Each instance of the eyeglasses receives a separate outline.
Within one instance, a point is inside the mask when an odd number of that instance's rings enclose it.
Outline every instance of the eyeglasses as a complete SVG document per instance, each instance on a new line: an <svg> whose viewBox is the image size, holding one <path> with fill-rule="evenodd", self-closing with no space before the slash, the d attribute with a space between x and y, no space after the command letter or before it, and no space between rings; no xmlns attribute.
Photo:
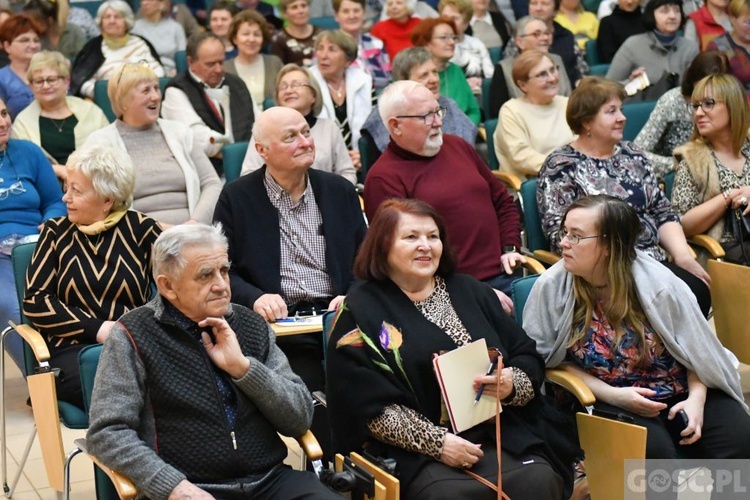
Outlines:
<svg viewBox="0 0 750 500"><path fill-rule="evenodd" d="M549 69L538 73L533 75L530 75L529 78L545 80L551 77L553 77L559 73L559 66L556 65Z"/></svg>
<svg viewBox="0 0 750 500"><path fill-rule="evenodd" d="M296 81L294 81L289 84L283 83L279 84L279 86L278 90L280 91L284 91L288 89L297 90L303 87L313 88L310 85L302 82Z"/></svg>
<svg viewBox="0 0 750 500"><path fill-rule="evenodd" d="M451 41L455 42L458 40L458 36L454 35L441 35L439 36L434 36L433 38L434 40L438 40L444 42Z"/></svg>
<svg viewBox="0 0 750 500"><path fill-rule="evenodd" d="M43 88L45 83L49 86L52 87L58 84L58 83L65 78L61 76L53 76L55 77L50 77L31 80L30 83L32 87L39 88Z"/></svg>
<svg viewBox="0 0 750 500"><path fill-rule="evenodd" d="M423 115L400 115L395 118L421 118L426 126L430 126L434 125L436 118L443 119L445 115L446 111L446 107L441 107L437 109L439 110L432 111Z"/></svg>
<svg viewBox="0 0 750 500"><path fill-rule="evenodd" d="M7 188L0 188L0 201L7 199L11 195L18 195L26 192L20 179L17 180L17 181Z"/></svg>
<svg viewBox="0 0 750 500"><path fill-rule="evenodd" d="M520 37L528 37L530 36L539 39L539 38L551 36L551 32L549 31L545 31L539 30L534 32L526 34L520 35Z"/></svg>
<svg viewBox="0 0 750 500"><path fill-rule="evenodd" d="M40 39L37 37L20 37L11 41L11 43L27 44L40 43Z"/></svg>
<svg viewBox="0 0 750 500"><path fill-rule="evenodd" d="M693 102L688 105L693 109L693 113L697 112L699 108L702 108L704 112L710 112L715 106L717 102L714 98L707 98L700 101Z"/></svg>
<svg viewBox="0 0 750 500"><path fill-rule="evenodd" d="M558 233L560 241L562 241L562 239L567 237L569 243L573 246L578 245L582 240L598 238L604 237L607 235L582 236L577 235L569 233L565 229L561 229Z"/></svg>

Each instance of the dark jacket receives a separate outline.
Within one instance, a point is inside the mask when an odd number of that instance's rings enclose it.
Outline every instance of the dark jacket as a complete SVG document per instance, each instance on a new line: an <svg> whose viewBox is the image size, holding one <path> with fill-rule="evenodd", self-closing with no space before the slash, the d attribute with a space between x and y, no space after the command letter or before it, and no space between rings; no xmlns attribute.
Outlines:
<svg viewBox="0 0 750 500"><path fill-rule="evenodd" d="M574 87L576 82L582 78L578 68L578 57L576 53L576 42L575 37L572 32L565 28L557 22L553 22L554 30L553 40L549 49L549 52L559 55L563 61L569 80Z"/></svg>
<svg viewBox="0 0 750 500"><path fill-rule="evenodd" d="M603 18L600 23L597 39L597 44L599 51L600 62L603 64L609 64L620 47L629 37L646 31L643 21L643 15L640 8L632 12L625 12L616 5L611 15Z"/></svg>
<svg viewBox="0 0 750 500"><path fill-rule="evenodd" d="M251 308L257 299L265 293L281 294L281 262L279 213L267 196L264 181L266 166L226 185L222 191L215 209L214 221L221 222L229 242L229 257L231 262L230 281L233 301ZM322 231L326 241L326 264L333 283L334 295L345 295L353 281L352 270L355 255L366 234L366 227L356 192L349 181L335 174L309 169L308 173L315 200L321 213L323 224Z"/></svg>
<svg viewBox="0 0 750 500"><path fill-rule="evenodd" d="M103 37L99 35L86 43L77 55L73 63L71 70L69 94L81 97L80 92L82 85L87 81L93 77L97 70L101 67L105 60L101 48L103 41ZM149 41L142 37L131 33L130 36L139 38L145 42L155 60L161 64L161 61L156 51Z"/></svg>
<svg viewBox="0 0 750 500"><path fill-rule="evenodd" d="M232 126L232 131L235 142L250 141L254 119L253 102L250 94L242 79L235 75L227 73L224 77L224 83L230 89L230 111ZM215 114L209 104L207 95L199 83L189 75L189 71L185 71L171 79L166 88L174 87L184 92L187 96L196 112L207 126L218 133L225 134L225 125Z"/></svg>
<svg viewBox="0 0 750 500"><path fill-rule="evenodd" d="M498 12L489 11L493 26L502 40L501 48L505 46L512 36L513 29L502 13ZM470 25L465 29L465 34L468 35L473 36L473 31Z"/></svg>

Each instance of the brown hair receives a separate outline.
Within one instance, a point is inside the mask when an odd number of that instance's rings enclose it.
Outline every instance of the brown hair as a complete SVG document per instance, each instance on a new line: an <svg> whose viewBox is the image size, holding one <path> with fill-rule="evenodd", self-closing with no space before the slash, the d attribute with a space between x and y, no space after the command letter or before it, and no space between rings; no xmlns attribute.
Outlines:
<svg viewBox="0 0 750 500"><path fill-rule="evenodd" d="M465 22L468 23L471 19L473 15L473 8L470 0L440 0L437 11L442 15L442 12L445 7L450 6L454 7L463 17Z"/></svg>
<svg viewBox="0 0 750 500"><path fill-rule="evenodd" d="M545 57L554 64L554 62L548 53L537 50L528 50L519 55L513 63L512 72L513 81L517 84L519 82L525 82L529 80L531 70L539 64Z"/></svg>
<svg viewBox="0 0 750 500"><path fill-rule="evenodd" d="M601 107L613 97L618 97L623 102L626 97L626 93L622 84L602 77L584 77L574 91L570 94L566 112L566 119L569 126L574 133L579 135L583 133L583 125L588 122L592 121Z"/></svg>
<svg viewBox="0 0 750 500"><path fill-rule="evenodd" d="M681 84L681 94L689 98L692 96L695 84L700 80L711 74L721 74L730 72L730 65L728 57L724 52L716 51L706 51L698 54L693 60L683 75L683 80Z"/></svg>
<svg viewBox="0 0 750 500"><path fill-rule="evenodd" d="M348 62L351 63L357 59L358 53L358 43L351 35L340 29L323 31L318 34L315 43L315 50L317 51L320 44L325 40L339 47L343 51Z"/></svg>
<svg viewBox="0 0 750 500"><path fill-rule="evenodd" d="M411 35L411 42L416 46L427 46L431 41L434 30L439 25L444 24L449 25L455 34L458 33L454 20L442 17L430 18L423 19L413 28Z"/></svg>
<svg viewBox="0 0 750 500"><path fill-rule="evenodd" d="M298 0L279 0L277 6L279 10L282 14L284 14L288 7L293 3L297 1ZM308 5L309 7L310 1L310 0L304 0Z"/></svg>
<svg viewBox="0 0 750 500"><path fill-rule="evenodd" d="M4 42L12 43L13 40L22 35L30 31L34 31L39 37L44 33L44 29L36 20L25 14L16 14L4 21L0 28L0 42L6 43Z"/></svg>
<svg viewBox="0 0 750 500"><path fill-rule="evenodd" d="M382 203L375 213L369 227L367 234L354 262L354 272L357 277L364 280L386 281L389 277L388 256L394 244L396 231L402 214L407 214L431 218L436 224L443 247L442 255L436 274L443 276L451 275L456 267L456 261L449 244L444 221L438 212L430 205L422 201L411 199L391 199Z"/></svg>
<svg viewBox="0 0 750 500"><path fill-rule="evenodd" d="M344 0L333 0L332 4L334 12L338 13ZM366 0L348 0L350 1L359 4L365 11L366 9Z"/></svg>
<svg viewBox="0 0 750 500"><path fill-rule="evenodd" d="M271 34L271 30L263 15L256 11L249 9L245 9L234 15L230 27L229 36L229 40L234 44L238 32L242 24L258 25L262 35L262 42L264 45L270 40Z"/></svg>

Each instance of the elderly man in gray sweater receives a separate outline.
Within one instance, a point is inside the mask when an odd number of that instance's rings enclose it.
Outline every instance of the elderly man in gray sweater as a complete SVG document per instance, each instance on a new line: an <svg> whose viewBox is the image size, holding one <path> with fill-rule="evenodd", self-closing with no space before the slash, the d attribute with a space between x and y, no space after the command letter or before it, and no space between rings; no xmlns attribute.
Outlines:
<svg viewBox="0 0 750 500"><path fill-rule="evenodd" d="M219 227L198 224L176 226L164 232L156 241L153 252L153 271L159 294L151 303L125 314L112 331L102 353L93 394L87 438L91 453L105 464L130 478L142 494L152 499L338 498L311 473L293 471L282 463L288 451L277 433L300 437L309 427L312 416L311 396L298 376L292 372L285 356L276 345L273 332L261 317L245 307L230 304L229 265L226 240Z"/></svg>

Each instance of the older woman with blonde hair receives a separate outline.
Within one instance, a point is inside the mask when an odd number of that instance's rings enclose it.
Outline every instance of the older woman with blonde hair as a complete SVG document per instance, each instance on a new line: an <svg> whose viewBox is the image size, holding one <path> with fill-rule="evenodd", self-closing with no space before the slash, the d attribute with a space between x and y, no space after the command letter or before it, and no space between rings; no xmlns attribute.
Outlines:
<svg viewBox="0 0 750 500"><path fill-rule="evenodd" d="M60 52L41 51L32 57L27 74L28 81L35 97L34 101L18 115L12 130L12 137L28 140L37 144L42 148L50 160L58 178L64 179L66 171L64 167L69 155L77 148L82 146L91 133L108 125L108 121L102 110L91 102L67 94L70 83L70 63Z"/></svg>
<svg viewBox="0 0 750 500"><path fill-rule="evenodd" d="M253 10L243 10L233 17L228 37L237 49L237 56L225 62L224 66L227 73L237 75L242 79L251 95L255 109L255 117L262 113L264 100L274 96L276 77L283 64L280 58L274 55L260 53L263 47L270 39L272 28L261 14Z"/></svg>
<svg viewBox="0 0 750 500"><path fill-rule="evenodd" d="M280 106L294 109L300 112L305 118L310 128L311 136L314 140L315 158L310 168L334 173L340 175L355 184L357 176L346 145L339 129L335 122L326 118L318 117L322 108L321 90L316 80L309 69L301 67L295 64L287 64L278 73L276 85L276 101ZM242 167L241 176L262 168L264 162L255 147L255 137L252 137Z"/></svg>
<svg viewBox="0 0 750 500"><path fill-rule="evenodd" d="M97 9L96 22L103 34L86 43L76 57L71 72L70 94L85 97L93 97L95 81L109 79L112 75L123 63L145 61L158 78L166 75L156 50L146 39L131 33L135 21L133 11L125 0L106 0Z"/></svg>
<svg viewBox="0 0 750 500"><path fill-rule="evenodd" d="M720 241L726 252L729 261L749 266L750 244L739 240L733 230L735 210L740 209L744 215L750 214L748 203L750 196L750 141L747 136L750 125L750 111L745 93L740 83L733 75L708 75L696 84L690 104L693 110L695 127L690 141L674 151L678 164L672 196L672 201L676 211L682 215L681 222L686 235L691 236L705 232Z"/></svg>
<svg viewBox="0 0 750 500"><path fill-rule="evenodd" d="M536 50L531 50L521 54L514 62L512 74L514 80L523 93L522 97L509 100L501 108L494 136L495 150L501 170L524 177L535 177L549 153L573 140L575 136L566 122L566 112L568 97L559 95L560 70L548 53ZM541 129L548 133L540 134Z"/></svg>
<svg viewBox="0 0 750 500"><path fill-rule="evenodd" d="M44 225L27 273L27 289L23 305L24 313L45 338L51 353L50 365L61 370L56 380L58 398L83 407L77 360L78 352L88 345L104 342L118 318L126 312L148 302L152 292L151 253L154 242L161 232L161 226L153 219L129 209L132 204L136 175L132 162L125 152L113 146L93 146L79 149L70 156L67 166L67 190L63 198L69 215L48 220Z"/></svg>
<svg viewBox="0 0 750 500"><path fill-rule="evenodd" d="M315 47L316 51L317 64L311 68L311 72L323 90L321 97L323 107L319 117L334 120L338 125L355 168L359 170L361 165L359 152L357 148L361 128L372 110L372 78L365 71L351 65L358 57L358 48L355 39L347 33L341 30L322 31L318 36Z"/></svg>
<svg viewBox="0 0 750 500"><path fill-rule="evenodd" d="M136 178L133 207L156 219L164 225L170 225L196 221L207 223L212 220L213 210L221 190L221 183L212 165L199 144L194 141L192 130L186 124L158 118L161 98L157 77L147 65L136 63L127 63L116 70L108 84L108 92L117 120L108 126L91 134L85 145L108 144L114 145L129 153L136 168Z"/></svg>

